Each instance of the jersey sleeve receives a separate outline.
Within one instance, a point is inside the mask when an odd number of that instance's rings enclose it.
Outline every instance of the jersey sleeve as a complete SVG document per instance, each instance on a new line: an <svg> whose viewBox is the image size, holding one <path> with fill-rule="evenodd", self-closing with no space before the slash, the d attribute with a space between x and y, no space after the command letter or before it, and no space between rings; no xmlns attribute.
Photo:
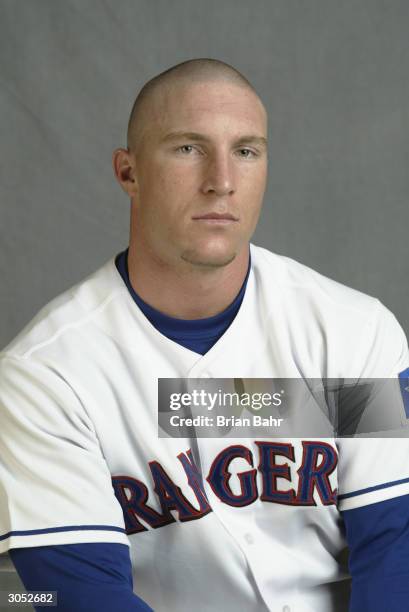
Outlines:
<svg viewBox="0 0 409 612"><path fill-rule="evenodd" d="M0 553L11 548L89 542L114 542L130 545L126 535L122 511L113 491L110 472L103 456L93 424L79 398L61 374L50 365L36 362L30 358L19 358L4 354L0 360Z"/></svg>
<svg viewBox="0 0 409 612"><path fill-rule="evenodd" d="M401 496L342 512L349 550L349 568L352 579L352 586L349 612L360 612L367 609L373 612L400 612L406 609L409 595L409 495L399 495Z"/></svg>
<svg viewBox="0 0 409 612"><path fill-rule="evenodd" d="M401 381L409 366L409 354L406 336L397 320L390 311L378 302L378 306L363 332L358 349L352 357L353 371L358 373L361 380L380 379L374 387L378 392L373 404L377 411L381 410L385 412L385 429L381 431L366 429L364 434L354 438L338 438L337 443L339 456L338 471L338 506L341 511L348 510L389 499L409 493L409 424L406 412L406 396ZM397 428L395 418L389 419L395 426L388 428L388 413L393 415L400 414ZM385 380L384 386L381 379Z"/></svg>
<svg viewBox="0 0 409 612"><path fill-rule="evenodd" d="M60 612L111 612L118 609L122 612L152 612L151 608L133 592L132 569L128 546L112 543L86 543L11 549L10 556L27 591L48 591L52 590L57 592L57 607ZM45 609L39 605L38 610Z"/></svg>

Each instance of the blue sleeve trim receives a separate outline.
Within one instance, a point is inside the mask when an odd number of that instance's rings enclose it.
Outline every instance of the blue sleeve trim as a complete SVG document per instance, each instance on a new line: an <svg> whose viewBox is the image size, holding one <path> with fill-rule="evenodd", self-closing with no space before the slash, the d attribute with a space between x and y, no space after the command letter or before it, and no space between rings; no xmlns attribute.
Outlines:
<svg viewBox="0 0 409 612"><path fill-rule="evenodd" d="M391 487L398 485L407 483L409 482L409 478L389 482L352 492L338 495L338 500L346 499L367 493Z"/></svg>
<svg viewBox="0 0 409 612"><path fill-rule="evenodd" d="M72 526L67 526L51 528L47 528L31 530L27 530L11 531L5 534L0 536L0 541L8 538L11 536L21 536L60 532L74 531L93 530L110 531L114 531L122 533L126 533L125 529L118 527L114 526L100 525L74 525Z"/></svg>

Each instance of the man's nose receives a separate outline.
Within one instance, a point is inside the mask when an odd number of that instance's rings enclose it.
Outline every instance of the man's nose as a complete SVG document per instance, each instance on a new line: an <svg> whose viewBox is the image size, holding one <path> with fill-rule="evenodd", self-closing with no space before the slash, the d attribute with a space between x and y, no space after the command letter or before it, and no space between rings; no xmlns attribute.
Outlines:
<svg viewBox="0 0 409 612"><path fill-rule="evenodd" d="M202 185L202 192L206 194L212 193L219 196L224 196L232 194L235 190L234 179L234 172L233 161L229 156L220 154L222 155L215 156L208 160L208 162L206 166L205 175Z"/></svg>

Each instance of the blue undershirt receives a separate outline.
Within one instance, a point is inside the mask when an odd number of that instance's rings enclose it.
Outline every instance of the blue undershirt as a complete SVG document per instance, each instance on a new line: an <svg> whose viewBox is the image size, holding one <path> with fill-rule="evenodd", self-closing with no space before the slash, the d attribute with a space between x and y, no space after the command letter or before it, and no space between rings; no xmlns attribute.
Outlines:
<svg viewBox="0 0 409 612"><path fill-rule="evenodd" d="M138 592L138 585L133 585L131 563L129 549L126 545L114 543L85 543L10 549L9 554L27 591L58 590L58 610L62 612L110 612L118 610L122 612L147 612L152 609L133 593L134 586ZM350 553L350 572L353 579L349 612L402 612L409 609L409 494L400 497L351 510L342 512ZM168 338L199 354L205 354L217 341L232 323L242 303L250 270L250 263L243 286L232 304L221 313L209 318L197 320L176 319L158 311L143 301L136 293L130 284L127 263L127 250L118 255L115 261L118 270L136 304L155 328ZM42 606L35 610L45 610Z"/></svg>
<svg viewBox="0 0 409 612"><path fill-rule="evenodd" d="M244 296L251 267L251 256L249 260L249 264L246 276L241 288L234 301L221 313L211 317L201 319L189 320L180 319L169 316L157 310L142 300L132 287L129 278L127 259L127 250L118 255L115 261L117 268L133 299L145 316L157 330L170 339L191 350L203 355L217 342L231 324L239 311Z"/></svg>

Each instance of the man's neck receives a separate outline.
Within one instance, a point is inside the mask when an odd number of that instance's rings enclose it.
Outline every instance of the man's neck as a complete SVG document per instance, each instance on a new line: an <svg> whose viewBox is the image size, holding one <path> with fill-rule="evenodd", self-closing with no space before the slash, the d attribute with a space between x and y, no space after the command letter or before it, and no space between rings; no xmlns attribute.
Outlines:
<svg viewBox="0 0 409 612"><path fill-rule="evenodd" d="M242 249L231 263L223 267L207 269L190 266L182 266L179 270L161 263L141 253L135 243L130 244L128 258L128 268L130 283L137 294L148 304L159 311L169 316L182 319L198 319L210 317L218 314L224 310L232 303L239 292L247 274L249 262L249 247Z"/></svg>

